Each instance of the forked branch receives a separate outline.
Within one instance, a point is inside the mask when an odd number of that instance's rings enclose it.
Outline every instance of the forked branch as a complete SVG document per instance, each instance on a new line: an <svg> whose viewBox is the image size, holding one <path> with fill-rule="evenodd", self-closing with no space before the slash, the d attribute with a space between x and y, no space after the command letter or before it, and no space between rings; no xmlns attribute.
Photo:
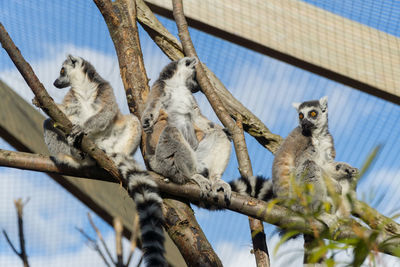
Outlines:
<svg viewBox="0 0 400 267"><path fill-rule="evenodd" d="M19 253L11 241L6 231L3 228L3 235L4 235L7 242L15 254L20 258L23 263L24 267L29 267L28 257L26 252L25 239L23 225L23 210L24 206L28 203L29 199L29 197L24 203L21 198L18 199L13 201L17 212L17 216L18 230L20 248L20 252Z"/></svg>

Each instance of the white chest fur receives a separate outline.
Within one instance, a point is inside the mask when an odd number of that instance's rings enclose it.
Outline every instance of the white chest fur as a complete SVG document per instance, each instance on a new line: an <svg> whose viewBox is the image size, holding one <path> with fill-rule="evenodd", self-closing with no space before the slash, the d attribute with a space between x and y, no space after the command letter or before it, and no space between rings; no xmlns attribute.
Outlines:
<svg viewBox="0 0 400 267"><path fill-rule="evenodd" d="M168 113L174 113L176 116L177 114L186 115L192 113L193 111L195 101L193 96L189 90L184 86L180 85L182 86L171 87L169 86L165 89L168 90L169 98L167 102L166 109Z"/></svg>
<svg viewBox="0 0 400 267"><path fill-rule="evenodd" d="M82 83L79 87L73 87L74 94L78 102L79 110L79 115L75 118L70 118L76 123L82 125L91 117L97 113L99 108L95 103L96 98L98 89L96 84L90 82Z"/></svg>
<svg viewBox="0 0 400 267"><path fill-rule="evenodd" d="M323 135L325 136L313 137L312 138L312 145L314 146L315 154L315 160L319 162L319 164L323 165L332 160L331 154L332 150L332 139L327 135Z"/></svg>

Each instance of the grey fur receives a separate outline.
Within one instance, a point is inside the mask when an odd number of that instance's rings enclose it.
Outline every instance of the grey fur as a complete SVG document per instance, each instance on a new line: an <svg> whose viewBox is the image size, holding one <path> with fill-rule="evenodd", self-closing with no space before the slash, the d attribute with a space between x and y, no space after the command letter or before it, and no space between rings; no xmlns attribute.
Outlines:
<svg viewBox="0 0 400 267"><path fill-rule="evenodd" d="M330 203L332 207L330 214L335 213L337 206L336 202L337 196L342 196L342 187L340 182L348 176L347 172L340 168L336 169L338 163L334 161L335 157L335 152L333 139L328 129L328 117L327 96L317 100L309 101L301 103L294 103L293 106L297 109L299 116L299 126L294 129L284 141L275 155L272 171L273 190L276 197L283 200L291 199L290 207L296 211L303 213L309 212L313 213L322 211L323 203ZM303 191L302 195L306 194L310 196L311 200L308 207L298 204L297 195L295 191L299 189ZM354 169L347 164L341 163L342 165ZM327 220L334 218L332 216L325 216L331 218ZM329 225L330 222L325 221Z"/></svg>
<svg viewBox="0 0 400 267"><path fill-rule="evenodd" d="M162 71L158 79L152 87L142 118L143 129L147 132L151 132L162 109L167 115L168 124L162 132L158 141L154 154L148 155L149 163L151 169L167 177L173 182L181 184L191 181L200 186L203 198L210 195L216 197L218 191L223 191L225 199L229 202L231 195L231 188L221 177L228 163L231 150L231 144L222 127L211 122L201 114L199 107L191 92L198 91L198 85L195 79L195 66L199 60L195 58L185 58L169 63ZM199 142L195 133L195 126L204 133L204 138Z"/></svg>
<svg viewBox="0 0 400 267"><path fill-rule="evenodd" d="M132 158L139 145L142 131L140 121L132 114L122 115L116 102L113 90L109 83L100 77L92 65L82 58L69 55L63 64L61 74L54 83L55 87L63 88L71 86L63 101L59 106L74 125L71 134L65 137L57 130L49 119L44 122L44 139L50 153L57 164L65 164L77 168L94 165L95 161L80 151L79 137L86 135L115 162L121 174L127 180L129 194L135 201L139 215L141 228L147 230L142 232L142 247L144 251L144 259L148 266L166 266L166 261L164 257L164 238L162 226L163 218L161 207L162 200L158 193L157 186L148 173Z"/></svg>

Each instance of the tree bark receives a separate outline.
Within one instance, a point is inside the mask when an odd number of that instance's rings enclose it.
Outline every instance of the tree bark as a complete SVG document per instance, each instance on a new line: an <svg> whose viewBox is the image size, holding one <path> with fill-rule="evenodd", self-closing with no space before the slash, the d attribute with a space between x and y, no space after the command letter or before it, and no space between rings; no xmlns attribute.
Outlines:
<svg viewBox="0 0 400 267"><path fill-rule="evenodd" d="M237 159L238 161L240 174L244 177L249 177L253 175L252 168L244 136L241 115L237 119L237 125L232 119L226 110L219 97L215 92L213 87L201 63L196 65L196 77L199 84L211 105L214 111L220 120L232 135ZM262 222L249 217L249 223L250 227L254 253L256 260L257 266L269 266L270 262L266 243L266 239ZM190 37L186 20L184 16L182 0L173 0L173 13L178 29L179 35L185 55L198 58L196 51Z"/></svg>
<svg viewBox="0 0 400 267"><path fill-rule="evenodd" d="M102 14L107 25L117 53L119 62L120 70L127 98L130 111L140 118L149 92L148 80L144 66L136 22L136 5L135 1L119 0L112 2L108 0L93 0ZM187 213L185 218L184 211L189 211L190 207L188 206L184 209L164 214L166 221L171 221L174 219L168 217L175 213L178 214L188 223L187 231L181 232L186 235L185 238L189 240L195 237L198 242L202 243L202 246L207 247L208 254L213 261L211 266L220 264L220 261L212 248L203 232L198 230L200 227L192 214ZM190 266L194 266L197 262L196 258L203 258L202 251L194 251L190 244L187 244L178 239L178 235L169 235L179 249L186 262ZM164 201L164 210L172 211L179 201L175 201L175 205L171 205L171 201ZM187 204L181 203L180 207ZM142 138L142 144L144 144L144 138Z"/></svg>

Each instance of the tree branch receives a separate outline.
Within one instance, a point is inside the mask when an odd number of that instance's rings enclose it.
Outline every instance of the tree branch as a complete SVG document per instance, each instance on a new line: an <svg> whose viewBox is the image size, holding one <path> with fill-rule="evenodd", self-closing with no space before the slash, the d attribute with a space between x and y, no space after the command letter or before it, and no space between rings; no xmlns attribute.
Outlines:
<svg viewBox="0 0 400 267"><path fill-rule="evenodd" d="M87 240L92 247L92 249L96 251L102 259L104 262L106 266L110 267L110 265L107 261L96 240L92 239L87 233L85 233L83 229L76 227L74 228L81 233ZM112 261L112 258L111 259Z"/></svg>
<svg viewBox="0 0 400 267"><path fill-rule="evenodd" d="M113 258L108 248L107 244L106 244L100 231L94 223L91 216L89 212L87 214L89 222L91 226L96 233L106 252L111 262L115 265L116 265L116 263Z"/></svg>
<svg viewBox="0 0 400 267"><path fill-rule="evenodd" d="M274 205L273 202L267 203L253 198L240 195L233 192L230 205L226 206L222 195L219 195L220 200L217 204L212 198L208 199L200 198L200 192L199 187L193 184L179 185L172 183L166 183L163 177L150 171L151 176L157 184L161 192L165 194L189 201L193 203L199 203L200 200L211 205L237 212L263 221L277 226L284 229L295 230L307 234L313 234L317 233L323 238L339 241L350 238L360 238L360 234L364 238L378 234L378 250L384 253L392 255L396 253L400 248L400 239L397 235L393 235L383 232L368 229L361 226L353 220L340 226L332 235L326 225L313 217L304 217L295 213L284 207L278 205ZM21 152L6 151L0 149L0 166L2 166L52 173L77 177L82 177L82 172L80 169L68 168L64 168L62 173L49 157L29 153ZM85 171L89 179L117 182L107 173L101 169L93 167ZM390 222L399 227L394 221ZM40 162L40 164L35 163Z"/></svg>
<svg viewBox="0 0 400 267"><path fill-rule="evenodd" d="M129 266L130 263L134 252L137 246L137 238L139 231L139 217L136 213L133 220L133 222L132 231L130 241L131 239L131 246L130 253L127 259L126 266Z"/></svg>
<svg viewBox="0 0 400 267"><path fill-rule="evenodd" d="M124 266L123 259L122 237L123 226L120 218L116 217L113 221L113 225L115 232L116 251L117 259L116 267L122 267Z"/></svg>
<svg viewBox="0 0 400 267"><path fill-rule="evenodd" d="M117 53L118 57L121 75L125 90L128 102L131 112L140 118L149 92L148 79L145 71L136 22L136 5L135 1L121 0L113 2L105 0L93 0L102 14L107 25ZM185 220L188 226L186 233L188 238L196 236L198 241L208 248L207 252L214 254L213 259L219 259L213 250L202 231L195 232L194 230L199 228L194 216L192 216L188 213ZM206 250L201 250L193 251L198 254L194 257L190 254L186 253L188 244L183 243L176 240L177 236L170 236L181 252L186 262L190 266L197 264L197 259L201 257ZM170 205L170 202L163 202L170 211L175 207ZM169 214L164 214L167 220L173 220L173 218L168 218ZM190 210L189 206L182 210ZM142 138L143 145L146 138Z"/></svg>
<svg viewBox="0 0 400 267"><path fill-rule="evenodd" d="M225 127L227 127L232 136L238 161L240 174L244 177L249 177L253 175L252 168L244 136L242 125L242 117L238 114L237 123L236 125L226 110L218 95L216 94L212 85L209 80L205 71L203 68L201 63L196 65L196 77L198 82L216 114ZM257 266L269 266L269 259L265 235L262 223L249 217L249 222L250 226L254 252L256 258ZM190 37L186 20L184 16L182 0L173 0L173 13L178 29L180 41L181 40L185 55L198 58L196 51Z"/></svg>
<svg viewBox="0 0 400 267"><path fill-rule="evenodd" d="M13 201L17 212L18 231L20 247L20 252L18 252L8 236L7 232L3 229L3 234L5 237L7 242L10 246L14 253L20 258L23 263L24 267L29 267L28 257L26 252L23 225L23 209L29 200L29 198L23 203L21 198L18 199Z"/></svg>
<svg viewBox="0 0 400 267"><path fill-rule="evenodd" d="M282 138L278 135L272 134L262 121L253 114L230 93L216 76L203 64L202 64L207 75L216 92L220 98L229 115L235 119L237 119L237 113L242 116L244 130L254 137L259 143L273 153L279 148ZM179 42L158 20L143 0L136 0L137 6L137 19L153 40L168 57L172 60L178 60L184 56L182 46Z"/></svg>
<svg viewBox="0 0 400 267"><path fill-rule="evenodd" d="M57 106L49 95L29 64L24 59L19 50L15 45L2 24L0 22L0 42L31 89L35 96L35 101L43 111L53 119L57 123L57 127L61 129L65 134L69 134L72 129L72 124L62 111ZM118 170L111 159L88 138L85 135L82 140L81 147L82 151L87 153L98 162L99 165L106 170L115 178L120 181L121 181Z"/></svg>

